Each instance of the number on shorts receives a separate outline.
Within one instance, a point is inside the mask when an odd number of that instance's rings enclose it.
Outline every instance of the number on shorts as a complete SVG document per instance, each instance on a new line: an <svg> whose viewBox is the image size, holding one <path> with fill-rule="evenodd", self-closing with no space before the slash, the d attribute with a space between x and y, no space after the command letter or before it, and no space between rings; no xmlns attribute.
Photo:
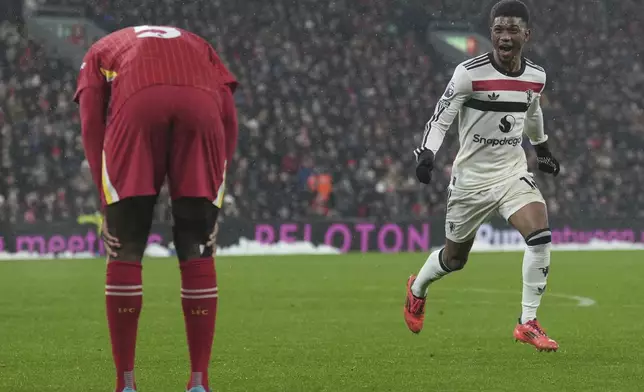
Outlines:
<svg viewBox="0 0 644 392"><path fill-rule="evenodd" d="M154 26L144 25L134 27L137 38L153 38L172 39L181 36L181 31L173 27L159 26Z"/></svg>
<svg viewBox="0 0 644 392"><path fill-rule="evenodd" d="M520 180L523 181L531 187L532 190L537 189L537 185L536 184L533 180L526 177L521 177Z"/></svg>

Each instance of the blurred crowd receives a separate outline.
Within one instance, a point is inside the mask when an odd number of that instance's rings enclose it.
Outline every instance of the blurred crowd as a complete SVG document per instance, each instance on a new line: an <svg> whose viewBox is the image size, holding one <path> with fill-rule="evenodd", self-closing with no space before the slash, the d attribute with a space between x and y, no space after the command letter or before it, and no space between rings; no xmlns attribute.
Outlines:
<svg viewBox="0 0 644 392"><path fill-rule="evenodd" d="M454 69L425 42L426 27L433 21L466 23L485 36L492 1L442 0L346 0L206 1L140 0L134 5L123 0L38 0L41 3L82 7L96 20L114 25L176 25L208 38L242 83L236 97L239 106L240 138L236 159L229 172L224 214L257 220L317 217L362 217L383 218L426 217L443 214L450 167L458 147L456 132L450 133L437 157L435 181L429 187L419 185L414 177L412 149L418 144L437 98L441 95ZM534 31L528 57L546 68L549 77L543 104L551 148L562 163L562 172L557 179L536 175L552 214L565 219L644 217L644 194L639 191L644 180L644 63L639 53L644 53L644 3L636 0L526 1L533 9ZM76 68L46 55L40 46L26 38L18 23L5 21L0 26L0 170L0 221L56 221L95 211L98 201L83 157L76 106L70 101L75 87ZM157 213L158 221L169 218L169 201L164 190ZM527 144L530 165L534 168L534 154Z"/></svg>

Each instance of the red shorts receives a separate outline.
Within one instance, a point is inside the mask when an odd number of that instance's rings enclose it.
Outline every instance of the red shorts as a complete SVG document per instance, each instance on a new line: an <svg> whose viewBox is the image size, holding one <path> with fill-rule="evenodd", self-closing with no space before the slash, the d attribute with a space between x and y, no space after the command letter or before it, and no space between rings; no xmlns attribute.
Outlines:
<svg viewBox="0 0 644 392"><path fill-rule="evenodd" d="M167 177L172 200L183 197L206 197L219 207L223 200L225 169L225 135L217 98L206 91L191 87L179 86L152 86L137 93L128 99L110 121L107 127L103 153L102 174L103 186L102 199L105 204L111 204L127 197L157 195Z"/></svg>

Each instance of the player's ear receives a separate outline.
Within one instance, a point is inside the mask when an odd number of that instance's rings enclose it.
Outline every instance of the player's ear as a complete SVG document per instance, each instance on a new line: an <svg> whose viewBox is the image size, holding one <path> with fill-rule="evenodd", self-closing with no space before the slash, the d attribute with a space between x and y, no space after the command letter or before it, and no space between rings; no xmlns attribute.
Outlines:
<svg viewBox="0 0 644 392"><path fill-rule="evenodd" d="M525 42L528 42L530 40L531 36L531 30L530 28L526 28L525 30L524 37Z"/></svg>

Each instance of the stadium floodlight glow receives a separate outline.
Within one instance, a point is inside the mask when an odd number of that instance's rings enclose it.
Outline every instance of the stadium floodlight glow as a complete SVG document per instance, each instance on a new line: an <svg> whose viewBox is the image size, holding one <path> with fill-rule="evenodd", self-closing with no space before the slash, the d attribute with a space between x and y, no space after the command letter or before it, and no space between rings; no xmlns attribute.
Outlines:
<svg viewBox="0 0 644 392"><path fill-rule="evenodd" d="M459 62L464 60L487 52L493 49L489 39L471 31L465 28L461 29L446 29L441 28L437 29L433 29L428 32L428 38L433 47L439 52L451 60Z"/></svg>

